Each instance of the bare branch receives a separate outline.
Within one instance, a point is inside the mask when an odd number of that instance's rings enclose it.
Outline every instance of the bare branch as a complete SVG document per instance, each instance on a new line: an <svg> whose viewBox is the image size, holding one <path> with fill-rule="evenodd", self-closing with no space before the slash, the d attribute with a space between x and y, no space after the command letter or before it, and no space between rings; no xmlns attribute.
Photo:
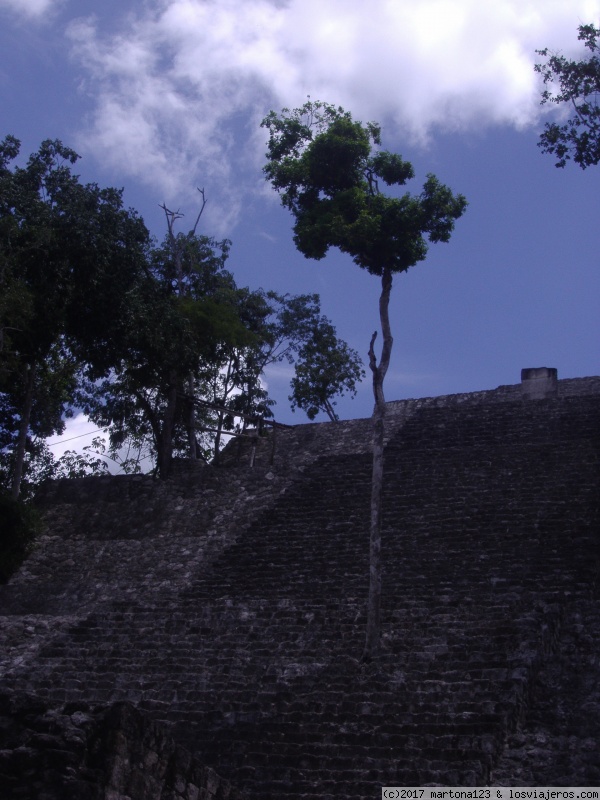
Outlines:
<svg viewBox="0 0 600 800"><path fill-rule="evenodd" d="M198 186L198 190L202 198L202 204L194 225L191 231L191 235L195 235L197 227L205 207L207 202L205 195L205 191L203 187L201 190Z"/></svg>
<svg viewBox="0 0 600 800"><path fill-rule="evenodd" d="M158 206L162 208L165 214L167 223L169 238L173 244L175 239L174 230L174 225L175 221L179 219L184 217L184 214L179 211L172 211L166 207L166 203Z"/></svg>

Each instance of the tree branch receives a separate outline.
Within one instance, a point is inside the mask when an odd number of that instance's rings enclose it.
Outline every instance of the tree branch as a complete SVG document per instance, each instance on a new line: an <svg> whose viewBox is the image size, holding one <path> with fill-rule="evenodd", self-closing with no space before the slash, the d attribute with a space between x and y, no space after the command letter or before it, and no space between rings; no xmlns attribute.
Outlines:
<svg viewBox="0 0 600 800"><path fill-rule="evenodd" d="M179 211L172 211L168 209L164 203L158 207L162 208L165 214L167 222L169 238L173 247L175 243L174 228L174 223L176 220L184 217L184 214Z"/></svg>
<svg viewBox="0 0 600 800"><path fill-rule="evenodd" d="M592 127L588 120L584 117L577 106L575 98L571 97L570 100L578 120L580 124L589 129Z"/></svg>
<svg viewBox="0 0 600 800"><path fill-rule="evenodd" d="M201 190L198 186L198 190L202 198L202 204L194 225L191 231L191 235L194 236L201 217L207 202L205 195L205 191L203 187Z"/></svg>

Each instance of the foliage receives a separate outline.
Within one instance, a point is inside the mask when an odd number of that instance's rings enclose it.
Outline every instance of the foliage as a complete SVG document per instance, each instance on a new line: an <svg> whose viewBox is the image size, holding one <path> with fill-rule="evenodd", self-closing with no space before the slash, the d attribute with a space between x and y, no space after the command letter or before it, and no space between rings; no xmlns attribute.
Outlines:
<svg viewBox="0 0 600 800"><path fill-rule="evenodd" d="M77 382L75 364L71 354L66 349L63 341L59 340L51 348L45 358L36 365L33 384L34 396L29 418L29 432L24 444L23 463L21 479L21 490L28 497L34 486L46 477L52 457L43 446L43 440L52 434L62 432L65 423L63 416L70 416L70 406ZM14 466L14 453L17 447L19 433L18 418L26 400L28 366L22 364L20 369L7 369L0 380L0 486L10 487Z"/></svg>
<svg viewBox="0 0 600 800"><path fill-rule="evenodd" d="M108 470L108 466L105 460L101 456L105 449L102 440L95 439L92 445L84 447L82 453L68 450L53 464L52 479L67 479L87 477L93 475L107 474ZM103 447L100 454L93 448Z"/></svg>
<svg viewBox="0 0 600 800"><path fill-rule="evenodd" d="M214 435L212 445L214 456L218 455L224 431L242 432L255 417L271 418L274 402L268 395L262 377L266 368L270 365L285 360L292 363L297 349L319 307L317 295L288 296L261 290L252 291L245 288L236 290L235 297L237 313L247 335L246 340L221 343L220 355L206 371L205 395L209 404L215 406L211 412Z"/></svg>
<svg viewBox="0 0 600 800"><path fill-rule="evenodd" d="M118 463L121 469L136 471L149 448L159 474L166 478L174 454L208 459L219 450L222 432L245 426L248 417L272 415L270 400L262 377L267 366L285 360L293 364L301 348L306 347L321 318L318 295L293 296L238 287L226 266L231 242L195 234L206 202L202 189L202 207L190 232L177 234L174 223L184 215L164 207L168 231L162 243L154 243L138 214L122 207L122 192L82 183L72 170L79 156L59 141L45 140L23 167L16 165L20 144L10 136L0 143L0 485L30 495L36 485L49 477L90 475L104 469L106 457ZM70 452L55 463L43 440L64 429L65 419L77 409L85 413L110 436L107 445L98 440L80 456Z"/></svg>
<svg viewBox="0 0 600 800"><path fill-rule="evenodd" d="M294 363L298 352L311 335L320 317L320 300L317 294L292 295L260 290L245 296L244 301L250 313L242 312L245 323L253 333L253 341L239 354L238 375L236 408L241 412L252 415L273 416L269 407L273 405L262 385L261 377L269 366L286 361L289 365Z"/></svg>
<svg viewBox="0 0 600 800"><path fill-rule="evenodd" d="M101 189L95 184L82 185L71 170L79 156L59 141L45 140L23 167L13 165L21 144L11 135L0 144L0 342L0 442L5 460L10 456L12 462L10 480L14 498L19 494L32 440L63 431L64 417L74 405L78 369L85 363L98 374L106 371L120 348L129 295L142 271L149 238L143 222L134 212L122 209L122 193L114 189Z"/></svg>
<svg viewBox="0 0 600 800"><path fill-rule="evenodd" d="M578 39L583 42L591 55L580 60L570 60L557 53L551 53L547 48L536 52L548 60L544 64L535 64L535 69L543 78L546 88L542 94L541 104L570 105L573 115L565 124L547 123L540 137L539 145L543 152L557 156L556 167L564 167L567 161L572 159L583 169L596 164L600 159L600 108L598 101L600 94L600 47L598 40L600 29L590 24L579 26Z"/></svg>
<svg viewBox="0 0 600 800"><path fill-rule="evenodd" d="M220 342L239 339L247 336L230 300L235 288L232 276L224 269L229 247L228 241L217 242L207 237L189 237L180 235L180 268L179 275L173 262L171 244L168 240L150 253L146 279L131 298L122 355L114 364L111 373L101 380L87 382L84 411L101 427L110 429L110 447L115 453L127 442L137 445L150 441L160 474L166 478L173 453L185 453L188 443L188 394L200 391L203 368L217 357Z"/></svg>
<svg viewBox="0 0 600 800"><path fill-rule="evenodd" d="M400 197L384 195L379 185L402 186L415 175L412 166L399 155L378 149L381 143L381 128L373 123L362 124L353 120L350 113L327 104L309 101L302 108L291 111L285 108L279 116L273 111L261 123L269 130L268 162L264 169L266 177L280 193L282 202L295 216L294 240L299 250L308 258L322 259L330 247L336 247L352 256L355 264L380 277L384 271L402 272L426 257L427 239L432 242L448 241L456 219L463 213L467 203L461 195L455 196L432 175L428 175L420 196L414 197L407 193Z"/></svg>
<svg viewBox="0 0 600 800"><path fill-rule="evenodd" d="M51 480L54 476L55 462L52 452L47 446L44 438L36 436L31 436L27 439L24 457L23 470L20 487L19 499L27 502L34 498L39 486L47 480ZM11 480L13 469L13 452L14 448L12 445L0 450L0 491L8 491L11 485Z"/></svg>
<svg viewBox="0 0 600 800"><path fill-rule="evenodd" d="M321 412L325 412L332 421L337 421L338 417L334 408L336 404L334 398L348 392L355 397L357 390L356 386L365 376L360 357L357 352L336 337L336 330L325 318L321 318L319 325L313 329L312 334L299 351L291 386L293 391L290 399L293 411L296 407L303 409L311 421Z"/></svg>
<svg viewBox="0 0 600 800"><path fill-rule="evenodd" d="M284 295L269 291L239 288L226 266L230 244L191 232L176 234L170 217L165 242L150 251L146 283L139 287L130 304L128 337L130 351L104 380L87 382L86 411L99 426L110 428L110 446L114 452L132 439L139 444L150 441L160 475L166 476L173 455L207 459L218 456L224 433L243 430L253 417L272 417L272 404L262 379L266 367L284 360L292 364L301 348L310 340L322 319L318 295Z"/></svg>
<svg viewBox="0 0 600 800"><path fill-rule="evenodd" d="M95 475L106 475L109 471L108 461L112 461L119 471L129 475L142 472L141 462L149 457L142 444L136 446L133 441L128 441L125 448L117 450L102 437L95 437L90 445L85 446L82 453L67 450L52 466L51 479L63 479L80 478Z"/></svg>
<svg viewBox="0 0 600 800"><path fill-rule="evenodd" d="M31 551L34 541L40 530L41 526L39 515L31 505L11 498L8 492L0 490L0 519L2 519L2 536L0 540L0 583L5 583L21 564Z"/></svg>

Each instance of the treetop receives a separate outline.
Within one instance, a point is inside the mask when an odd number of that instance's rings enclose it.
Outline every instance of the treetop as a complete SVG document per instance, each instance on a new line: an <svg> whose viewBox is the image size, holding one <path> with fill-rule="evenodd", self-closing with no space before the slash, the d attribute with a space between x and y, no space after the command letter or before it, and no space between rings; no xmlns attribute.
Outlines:
<svg viewBox="0 0 600 800"><path fill-rule="evenodd" d="M400 155L381 149L381 128L377 123L355 121L349 112L326 103L309 101L297 110L283 109L280 115L272 111L261 124L270 131L265 176L280 194L282 205L290 210L295 217L294 240L297 247L307 258L323 259L330 247L335 247L352 256L355 263L375 275L382 275L384 271L402 272L426 257L428 242L448 241L456 220L466 209L466 199L461 195L455 195L432 175L428 176L420 196L407 193L399 197L383 193L381 186L403 186L414 177L413 165Z"/></svg>

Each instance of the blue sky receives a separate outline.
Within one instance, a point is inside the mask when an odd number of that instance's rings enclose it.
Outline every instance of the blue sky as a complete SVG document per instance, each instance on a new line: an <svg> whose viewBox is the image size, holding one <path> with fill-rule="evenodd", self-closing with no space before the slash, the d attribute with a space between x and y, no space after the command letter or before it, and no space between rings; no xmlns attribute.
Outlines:
<svg viewBox="0 0 600 800"><path fill-rule="evenodd" d="M394 347L385 393L389 400L483 389L519 381L521 367L556 366L560 378L598 374L600 272L598 268L599 172L569 165L562 171L535 146L549 112L539 106L540 83L533 70L536 48L549 47L573 56L581 52L576 26L600 20L600 0L355 0L104 0L0 0L0 102L3 136L10 133L22 140L24 156L35 150L43 138L59 138L82 155L78 170L84 180L125 187L126 203L136 208L158 238L166 230L159 203L182 209L192 221L198 206L196 186L204 187L209 201L202 223L202 233L233 240L229 265L239 284L291 292L320 292L323 310L346 340L364 356L377 320L378 281L335 251L321 262L307 261L295 251L291 236L292 220L262 178L266 138L259 121L271 109L300 106L307 96L344 106L358 119L381 122L384 146L412 161L418 177L409 188L418 192L428 171L468 198L469 207L448 244L432 246L428 259L395 280L391 307ZM278 420L304 422L304 414L289 410L289 369L283 365L267 375ZM368 378L354 401L340 400L338 408L343 419L370 415L373 405Z"/></svg>

